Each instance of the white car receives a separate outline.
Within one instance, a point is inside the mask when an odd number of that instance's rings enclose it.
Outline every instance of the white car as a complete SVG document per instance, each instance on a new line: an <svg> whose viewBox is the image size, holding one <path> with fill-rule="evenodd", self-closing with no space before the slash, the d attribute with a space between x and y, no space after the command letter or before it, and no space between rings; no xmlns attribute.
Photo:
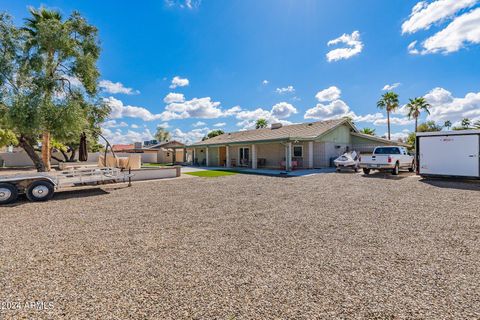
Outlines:
<svg viewBox="0 0 480 320"><path fill-rule="evenodd" d="M415 159L413 155L410 155L405 147L395 146L380 146L375 148L371 156L361 156L360 166L365 174L369 174L371 170L387 171L391 171L393 175L398 175L401 168L402 169L407 169L412 173L415 169Z"/></svg>
<svg viewBox="0 0 480 320"><path fill-rule="evenodd" d="M345 168L353 169L356 172L358 172L360 167L359 165L360 161L359 155L355 152L357 151L353 151L351 152L347 152L342 155L333 161L336 167L337 172L338 172Z"/></svg>

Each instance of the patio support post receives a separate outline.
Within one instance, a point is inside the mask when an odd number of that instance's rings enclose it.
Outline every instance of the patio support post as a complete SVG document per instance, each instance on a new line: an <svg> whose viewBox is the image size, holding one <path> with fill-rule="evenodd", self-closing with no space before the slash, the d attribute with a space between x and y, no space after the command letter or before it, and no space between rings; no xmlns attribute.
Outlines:
<svg viewBox="0 0 480 320"><path fill-rule="evenodd" d="M192 165L195 165L195 155L196 151L195 153L195 148L192 148Z"/></svg>
<svg viewBox="0 0 480 320"><path fill-rule="evenodd" d="M175 165L176 161L176 155L177 149L174 148L172 153L172 164Z"/></svg>
<svg viewBox="0 0 480 320"><path fill-rule="evenodd" d="M291 142L287 142L285 146L285 169L286 171L290 171L291 169L291 162L292 148L292 144Z"/></svg>
<svg viewBox="0 0 480 320"><path fill-rule="evenodd" d="M187 149L185 148L183 148L183 163L185 164L187 161Z"/></svg>
<svg viewBox="0 0 480 320"><path fill-rule="evenodd" d="M205 150L206 154L206 165L208 168L209 164L209 149L207 146Z"/></svg>
<svg viewBox="0 0 480 320"><path fill-rule="evenodd" d="M255 143L254 145L253 143L251 147L252 153L252 169L257 169L257 151Z"/></svg>
<svg viewBox="0 0 480 320"><path fill-rule="evenodd" d="M308 167L309 169L313 169L313 141L309 141L308 144Z"/></svg>
<svg viewBox="0 0 480 320"><path fill-rule="evenodd" d="M226 148L226 167L229 168L231 167L230 150L230 149L228 145L224 148Z"/></svg>

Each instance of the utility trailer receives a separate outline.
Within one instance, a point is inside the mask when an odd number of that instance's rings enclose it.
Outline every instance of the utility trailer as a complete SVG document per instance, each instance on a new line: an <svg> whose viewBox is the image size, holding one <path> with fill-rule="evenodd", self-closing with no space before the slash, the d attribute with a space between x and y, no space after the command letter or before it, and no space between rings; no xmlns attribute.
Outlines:
<svg viewBox="0 0 480 320"><path fill-rule="evenodd" d="M460 130L462 131L434 132L427 132L417 133L416 142L417 174L427 177L453 177L473 179L480 179L480 130Z"/></svg>
<svg viewBox="0 0 480 320"><path fill-rule="evenodd" d="M123 182L130 182L133 175L128 171L124 171L117 168L103 168L95 167L91 168L85 167L83 168L55 172L19 174L14 175L0 176L0 204L6 204L11 203L17 200L19 194L25 194L30 201L47 201L52 198L55 191L63 188Z"/></svg>

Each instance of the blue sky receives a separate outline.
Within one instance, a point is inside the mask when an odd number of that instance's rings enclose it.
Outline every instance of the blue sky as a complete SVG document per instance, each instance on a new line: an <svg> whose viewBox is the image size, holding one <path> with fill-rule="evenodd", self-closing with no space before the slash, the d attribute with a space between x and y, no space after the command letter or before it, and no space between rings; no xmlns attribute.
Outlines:
<svg viewBox="0 0 480 320"><path fill-rule="evenodd" d="M10 12L17 24L27 17L27 6L55 8L67 15L77 9L99 29L102 53L99 63L104 96L113 108L111 118L104 126L104 132L117 144L149 139L158 125L167 126L176 138L188 141L199 139L210 130L218 128L228 131L247 129L261 116L272 122L294 123L334 118L347 115L353 117L358 128L373 127L380 136L386 133L385 115L375 106L386 85L394 86L403 106L410 97L425 96L433 106L429 119L443 123L446 119L456 123L464 117L480 120L480 0L397 1L365 0L322 1L318 0L162 0L133 2L129 1L0 1L0 9ZM403 137L414 128L402 109L392 117L394 137Z"/></svg>

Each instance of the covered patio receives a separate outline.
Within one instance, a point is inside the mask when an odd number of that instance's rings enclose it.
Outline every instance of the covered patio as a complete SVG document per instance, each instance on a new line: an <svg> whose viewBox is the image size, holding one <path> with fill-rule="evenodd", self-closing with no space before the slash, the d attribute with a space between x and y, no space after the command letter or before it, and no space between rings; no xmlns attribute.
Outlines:
<svg viewBox="0 0 480 320"><path fill-rule="evenodd" d="M302 169L314 169L313 149L314 147L313 141L282 141L280 140L261 143L208 146L191 147L187 148L186 163L198 166L261 170L283 170L288 171Z"/></svg>

